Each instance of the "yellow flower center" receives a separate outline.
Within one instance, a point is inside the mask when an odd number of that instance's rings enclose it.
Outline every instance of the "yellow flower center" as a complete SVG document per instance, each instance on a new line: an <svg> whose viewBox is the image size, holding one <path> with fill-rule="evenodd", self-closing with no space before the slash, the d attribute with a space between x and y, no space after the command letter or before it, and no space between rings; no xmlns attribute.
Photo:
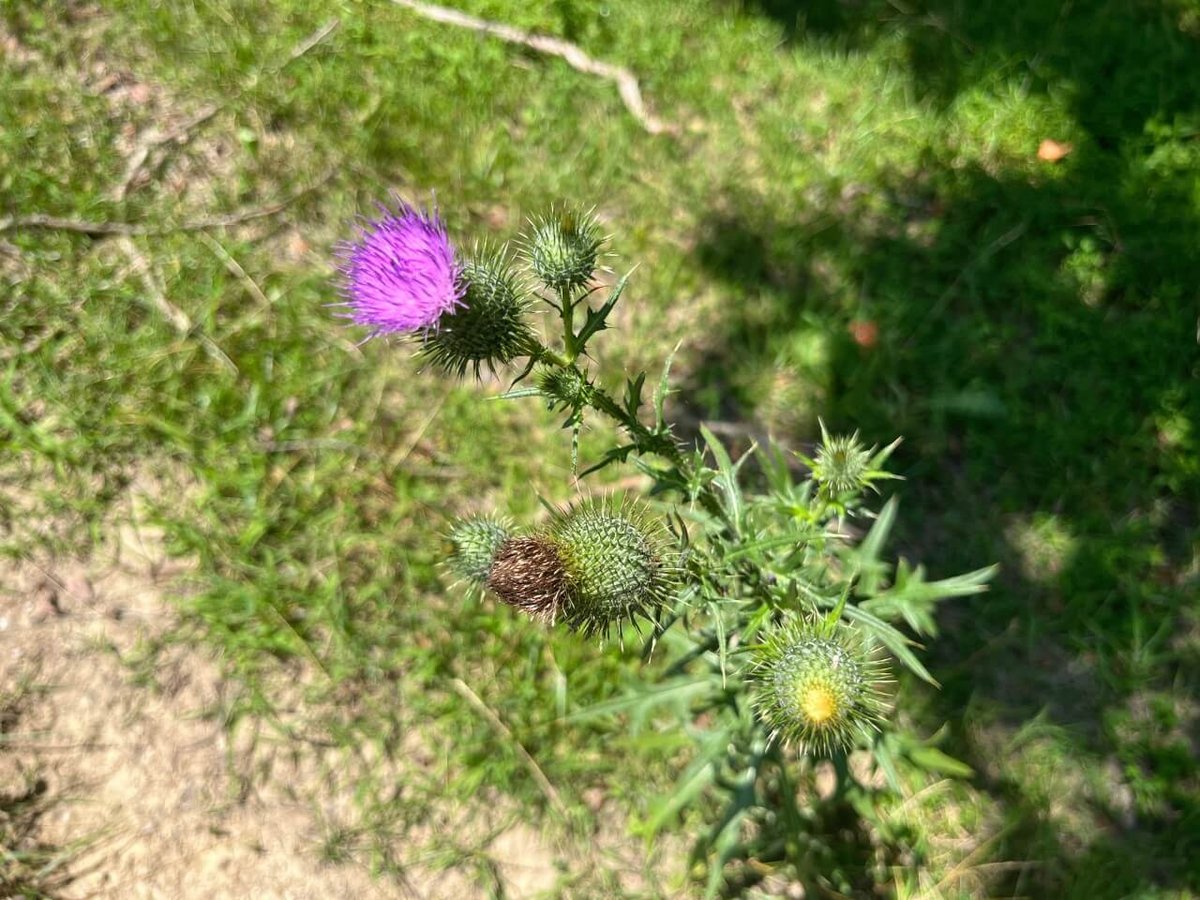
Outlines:
<svg viewBox="0 0 1200 900"><path fill-rule="evenodd" d="M834 717L837 711L837 699L827 686L821 685L811 685L800 689L799 704L802 711L811 724L816 725L824 724Z"/></svg>

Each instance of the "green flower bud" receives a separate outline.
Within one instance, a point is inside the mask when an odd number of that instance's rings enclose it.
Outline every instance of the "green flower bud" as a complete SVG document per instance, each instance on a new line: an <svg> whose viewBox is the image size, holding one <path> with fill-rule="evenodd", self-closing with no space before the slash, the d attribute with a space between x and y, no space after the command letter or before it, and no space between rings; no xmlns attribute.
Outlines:
<svg viewBox="0 0 1200 900"><path fill-rule="evenodd" d="M529 353L537 344L536 336L526 319L530 300L528 291L514 271L504 250L479 249L462 267L461 277L464 288L463 303L439 318L436 328L425 335L421 354L444 371L462 378L470 368L479 378L481 365L486 363L492 369Z"/></svg>
<svg viewBox="0 0 1200 900"><path fill-rule="evenodd" d="M485 516L476 516L457 521L451 529L449 536L453 549L447 564L454 574L476 586L482 586L486 583L498 550L510 536L510 529L507 523Z"/></svg>
<svg viewBox="0 0 1200 900"><path fill-rule="evenodd" d="M487 519L471 519L457 524L450 537L456 548L449 567L462 576L484 586L505 603L549 624L562 620L572 629L606 636L610 629L642 617L653 618L668 601L676 585L676 570L667 563L667 535L664 528L630 505L607 502L589 502L556 512L549 526L534 535L509 537L505 526Z"/></svg>
<svg viewBox="0 0 1200 900"><path fill-rule="evenodd" d="M890 681L887 666L858 634L842 624L832 626L793 620L771 635L755 653L751 677L756 685L754 703L758 716L771 730L772 738L799 745L804 752L828 753L850 750L858 740L867 738L878 726L887 706L883 689Z"/></svg>
<svg viewBox="0 0 1200 900"><path fill-rule="evenodd" d="M589 405L594 391L592 385L576 367L548 367L539 369L535 374L535 384L540 392L555 404L574 409L578 409Z"/></svg>
<svg viewBox="0 0 1200 900"><path fill-rule="evenodd" d="M644 617L653 618L670 599L676 584L676 569L667 562L667 535L664 528L630 505L608 502L589 502L557 513L547 530L546 537L556 549L566 575L567 601L562 614L569 627L590 634L606 635L610 628Z"/></svg>
<svg viewBox="0 0 1200 900"><path fill-rule="evenodd" d="M822 444L818 449L812 477L835 497L861 489L869 483L873 452L859 444L857 432L849 437L844 436L830 437L822 422Z"/></svg>
<svg viewBox="0 0 1200 900"><path fill-rule="evenodd" d="M526 236L524 249L534 273L546 286L559 291L573 290L588 285L596 268L599 251L605 240L598 223L591 211L565 209L560 211L553 210L545 217L531 222L532 232Z"/></svg>

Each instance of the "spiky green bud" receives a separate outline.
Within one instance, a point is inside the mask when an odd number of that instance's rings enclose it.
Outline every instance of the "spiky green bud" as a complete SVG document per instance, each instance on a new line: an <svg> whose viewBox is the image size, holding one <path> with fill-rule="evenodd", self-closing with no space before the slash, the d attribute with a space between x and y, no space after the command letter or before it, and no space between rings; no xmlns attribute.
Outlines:
<svg viewBox="0 0 1200 900"><path fill-rule="evenodd" d="M666 533L663 527L630 504L606 501L587 503L556 513L545 535L556 549L566 574L567 600L562 614L569 627L591 634L606 635L610 629L642 617L653 618L669 600L675 586L675 568L668 562Z"/></svg>
<svg viewBox="0 0 1200 900"><path fill-rule="evenodd" d="M561 291L578 289L589 283L595 271L600 250L605 240L598 222L592 212L568 208L561 210L552 210L545 217L531 221L532 231L525 237L524 248L533 272L548 287Z"/></svg>
<svg viewBox="0 0 1200 900"><path fill-rule="evenodd" d="M640 617L653 618L669 600L676 583L676 569L668 561L666 529L630 504L609 501L589 502L555 512L549 526L532 535L509 536L506 527L489 520L475 519L460 523L450 535L457 548L450 567L464 577L483 584L502 601L548 624L563 620L571 629L602 635Z"/></svg>
<svg viewBox="0 0 1200 900"><path fill-rule="evenodd" d="M464 262L461 276L464 287L462 304L440 318L435 329L425 336L421 354L444 371L462 377L471 369L478 378L483 363L493 369L531 352L538 342L527 320L529 293L512 267L505 250L478 249L472 258Z"/></svg>
<svg viewBox="0 0 1200 900"><path fill-rule="evenodd" d="M486 583L499 547L510 537L510 528L507 523L485 516L476 516L458 520L452 527L448 536L453 548L447 564L454 574L476 586L481 586Z"/></svg>
<svg viewBox="0 0 1200 900"><path fill-rule="evenodd" d="M874 450L865 448L858 440L857 432L850 436L830 436L822 423L822 443L818 449L811 476L835 497L861 489L868 483Z"/></svg>
<svg viewBox="0 0 1200 900"><path fill-rule="evenodd" d="M755 684L754 703L758 716L771 731L772 738L799 745L803 751L826 754L848 750L876 729L887 708L883 690L890 680L886 665L858 633L845 626L794 620L775 631L755 653L751 677Z"/></svg>
<svg viewBox="0 0 1200 900"><path fill-rule="evenodd" d="M574 409L578 409L589 405L594 394L594 389L583 373L573 366L567 367L544 367L535 372L535 383L539 391L556 405Z"/></svg>

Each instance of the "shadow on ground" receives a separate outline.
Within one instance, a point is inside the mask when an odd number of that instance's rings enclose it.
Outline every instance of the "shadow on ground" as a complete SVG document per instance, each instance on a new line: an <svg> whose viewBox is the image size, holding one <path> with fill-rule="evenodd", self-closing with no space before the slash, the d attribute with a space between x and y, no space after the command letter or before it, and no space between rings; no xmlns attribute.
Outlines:
<svg viewBox="0 0 1200 900"><path fill-rule="evenodd" d="M693 389L753 409L763 398L733 384L747 367L789 363L814 334L828 350L814 408L836 427L861 429L872 441L905 435L902 548L946 574L1000 560L1005 574L990 594L945 608L932 663L946 686L927 713L931 727L945 718L956 724L953 746L1008 809L1010 829L991 858L1035 861L996 888L1033 896L1128 896L1200 885L1200 814L1195 757L1200 740L1194 699L1200 668L1196 607L1200 493L1200 349L1197 344L1200 277L1200 5L1149 2L965 3L943 0L808 3L762 0L744 7L779 20L794 48L808 41L854 54L883 38L903 40L913 89L934 115L961 91L983 82L1065 95L1082 138L1069 156L1040 174L988 171L932 150L917 172L896 173L890 184L846 185L829 201L728 191L714 206L696 257L706 273L761 301L727 309L723 345L704 361ZM1056 761L1110 776L1110 784L1087 794L1091 837L1082 842L1051 815L1059 772L1032 781L1011 764L1038 735L1053 735ZM863 213L854 198L864 190L883 197L887 215ZM794 438L811 438L811 420L794 423Z"/></svg>

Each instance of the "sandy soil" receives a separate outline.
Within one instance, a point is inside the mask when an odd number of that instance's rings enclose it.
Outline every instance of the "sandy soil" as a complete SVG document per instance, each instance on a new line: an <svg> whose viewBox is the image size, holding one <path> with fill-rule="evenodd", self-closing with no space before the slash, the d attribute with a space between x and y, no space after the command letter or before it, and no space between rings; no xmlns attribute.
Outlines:
<svg viewBox="0 0 1200 900"><path fill-rule="evenodd" d="M363 864L324 862L319 854L331 823L354 820L353 777L330 782L329 772L345 771L353 762L290 747L285 743L233 739L220 714L235 686L226 681L214 659L195 646L179 645L145 655L146 642L177 624L167 597L179 588L179 567L166 563L153 533L127 525L108 559L0 566L0 697L24 693L17 720L2 724L4 752L0 754L0 795L13 796L32 773L45 782L46 809L29 838L57 848L75 845L61 897L182 898L474 897L483 891L467 873L406 870L404 879L373 879ZM560 872L552 851L534 830L518 826L504 831L488 844L487 851L509 897L530 897L553 886Z"/></svg>

